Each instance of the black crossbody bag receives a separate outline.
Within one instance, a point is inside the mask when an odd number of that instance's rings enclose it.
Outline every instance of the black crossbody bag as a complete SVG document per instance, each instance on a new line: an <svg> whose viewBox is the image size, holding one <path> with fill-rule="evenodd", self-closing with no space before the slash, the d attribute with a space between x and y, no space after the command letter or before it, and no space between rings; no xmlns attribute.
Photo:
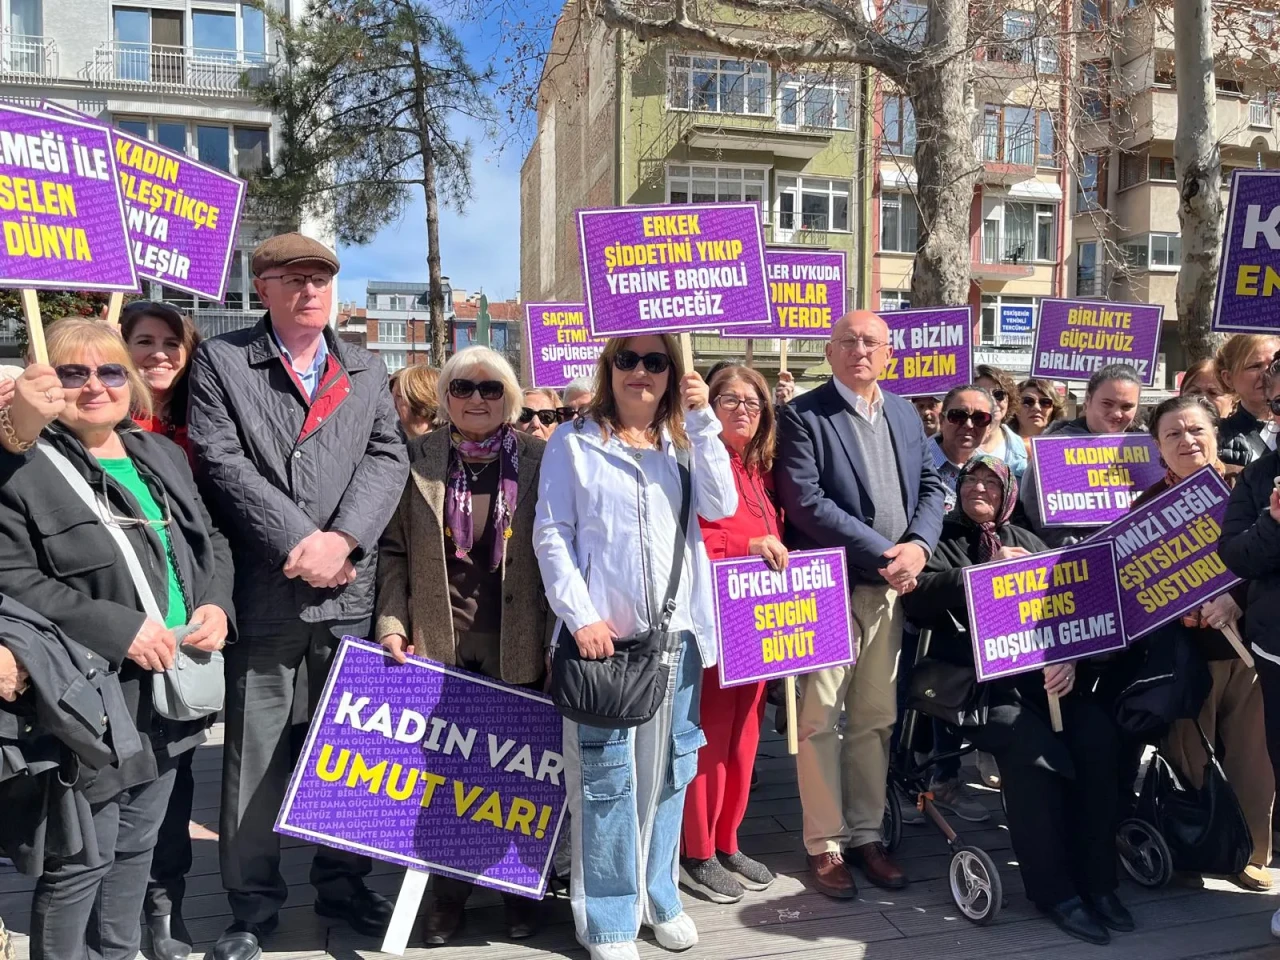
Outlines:
<svg viewBox="0 0 1280 960"><path fill-rule="evenodd" d="M664 601L656 623L645 632L613 640L614 655L602 660L584 660L572 633L563 623L560 628L552 661L551 697L558 711L566 718L577 723L609 728L627 728L642 725L656 714L666 695L672 667L679 653L680 634L669 632L681 576L690 520L691 480L688 451L677 449L676 456L681 482L681 504L670 577Z"/></svg>

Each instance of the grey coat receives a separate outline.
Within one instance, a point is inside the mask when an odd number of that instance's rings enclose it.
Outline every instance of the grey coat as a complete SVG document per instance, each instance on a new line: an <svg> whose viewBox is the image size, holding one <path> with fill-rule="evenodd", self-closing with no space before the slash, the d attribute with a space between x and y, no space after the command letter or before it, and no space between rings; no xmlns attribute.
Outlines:
<svg viewBox="0 0 1280 960"><path fill-rule="evenodd" d="M279 351L267 314L257 326L202 342L191 364L188 427L199 482L212 514L231 542L236 568L235 599L241 623L301 620L312 623L364 619L372 612L378 539L396 507L405 483L407 462L383 362L371 353L337 339L325 329L330 358L313 401L308 399ZM357 579L345 587L323 590L284 576L283 566L294 546L317 530L345 532L358 542L351 556Z"/></svg>

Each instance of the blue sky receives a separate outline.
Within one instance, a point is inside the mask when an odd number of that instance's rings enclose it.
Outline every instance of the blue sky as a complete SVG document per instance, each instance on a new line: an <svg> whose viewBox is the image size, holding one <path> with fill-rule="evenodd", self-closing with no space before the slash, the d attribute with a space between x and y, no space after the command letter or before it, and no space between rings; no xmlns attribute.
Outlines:
<svg viewBox="0 0 1280 960"><path fill-rule="evenodd" d="M442 206L440 228L442 272L457 287L470 293L482 289L493 301L514 297L519 290L519 255L520 239L519 170L529 146L528 138L504 127L501 140L482 139L475 125L460 120L453 125L456 131L473 139L473 198L462 213ZM425 205L419 190L400 221L383 228L372 243L362 247L346 246L338 250L343 266L339 282L339 300L364 305L367 280L427 281ZM510 31L494 28L495 17L548 24L560 7L554 0L496 0L499 10L490 9L480 24L462 24L457 31L473 54L473 65L480 69L492 59L501 68L503 58L511 53ZM498 112L505 118L507 103L497 102ZM533 122L519 124L520 131L533 130Z"/></svg>

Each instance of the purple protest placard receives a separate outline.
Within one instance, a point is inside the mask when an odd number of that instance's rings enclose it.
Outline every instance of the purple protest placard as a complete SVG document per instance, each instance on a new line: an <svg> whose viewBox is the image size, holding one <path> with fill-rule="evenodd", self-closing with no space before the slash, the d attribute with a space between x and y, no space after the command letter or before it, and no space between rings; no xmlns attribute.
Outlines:
<svg viewBox="0 0 1280 960"><path fill-rule="evenodd" d="M840 549L793 551L786 571L772 571L759 556L713 561L720 683L725 687L807 673L854 662L855 656L844 551Z"/></svg>
<svg viewBox="0 0 1280 960"><path fill-rule="evenodd" d="M1070 661L1125 648L1126 644L1112 542L1105 541L965 568L963 572L978 681L983 681L1037 670L1051 664Z"/></svg>
<svg viewBox="0 0 1280 960"><path fill-rule="evenodd" d="M766 253L766 270L775 323L766 326L736 328L730 331L731 336L753 338L828 339L833 325L846 311L846 255L844 251L799 251L788 249L768 249Z"/></svg>
<svg viewBox="0 0 1280 960"><path fill-rule="evenodd" d="M527 303L525 307L526 331L531 360L530 371L533 387L563 388L577 378L594 376L596 363L606 341L591 336L585 321L585 305L580 303Z"/></svg>
<svg viewBox="0 0 1280 960"><path fill-rule="evenodd" d="M1057 380L1088 380L1094 372L1109 364L1124 363L1134 367L1146 386L1154 385L1161 332L1162 306L1158 304L1115 303L1095 300L1064 300L1047 298L1040 301L1032 355L1031 376Z"/></svg>
<svg viewBox="0 0 1280 960"><path fill-rule="evenodd" d="M1111 435L1043 436L1031 438L1039 504L1044 526L1103 526L1122 518L1138 495L1161 479L1165 473L1154 441L1148 434L1131 433Z"/></svg>
<svg viewBox="0 0 1280 960"><path fill-rule="evenodd" d="M885 311L881 315L888 326L893 353L879 382L884 390L903 397L942 396L954 387L972 383L972 315L968 306L909 310Z"/></svg>
<svg viewBox="0 0 1280 960"><path fill-rule="evenodd" d="M1109 541L1114 544L1125 632L1131 642L1209 601L1241 582L1225 565L1217 553L1230 490L1214 468L1207 467L1133 510L1128 515L1090 537L1088 542Z"/></svg>
<svg viewBox="0 0 1280 960"><path fill-rule="evenodd" d="M583 283L592 335L606 337L703 329L730 328L773 323L765 272L765 254L760 205L755 202L589 208L577 211Z"/></svg>
<svg viewBox="0 0 1280 960"><path fill-rule="evenodd" d="M279 833L533 898L542 898L565 807L561 717L545 697L477 675L416 657L399 666L376 645L347 637L338 651L274 829Z"/></svg>
<svg viewBox="0 0 1280 960"><path fill-rule="evenodd" d="M0 107L0 229L3 233L3 249L0 253L0 286L15 288L71 289L134 292L139 288L127 236L124 209L107 128L72 116L59 116L2 103Z"/></svg>
<svg viewBox="0 0 1280 960"><path fill-rule="evenodd" d="M1236 169L1232 175L1227 213L1224 246L1211 324L1214 331L1274 333L1280 330L1280 317L1271 298L1280 292L1280 171Z"/></svg>

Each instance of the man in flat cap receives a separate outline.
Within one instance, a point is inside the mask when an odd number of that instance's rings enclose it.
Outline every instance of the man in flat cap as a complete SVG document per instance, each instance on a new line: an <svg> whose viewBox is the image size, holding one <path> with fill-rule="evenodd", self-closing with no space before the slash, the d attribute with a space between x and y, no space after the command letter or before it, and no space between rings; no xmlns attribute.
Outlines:
<svg viewBox="0 0 1280 960"><path fill-rule="evenodd" d="M220 841L221 873L235 920L213 949L214 960L252 960L260 956L259 940L273 931L288 890L279 868L281 846L273 828L291 774L290 733L297 671L306 664L308 708L313 711L342 635L367 636L373 605L377 542L397 505L407 479L407 459L381 359L336 338L329 327L337 256L315 240L292 232L267 239L252 254L253 285L268 311L256 326L202 342L194 357L190 377L189 431L204 499L234 548L238 642L226 648L227 694ZM363 935L382 936L390 919L393 904L365 887L370 859L318 846L310 869L318 914L343 919Z"/></svg>

